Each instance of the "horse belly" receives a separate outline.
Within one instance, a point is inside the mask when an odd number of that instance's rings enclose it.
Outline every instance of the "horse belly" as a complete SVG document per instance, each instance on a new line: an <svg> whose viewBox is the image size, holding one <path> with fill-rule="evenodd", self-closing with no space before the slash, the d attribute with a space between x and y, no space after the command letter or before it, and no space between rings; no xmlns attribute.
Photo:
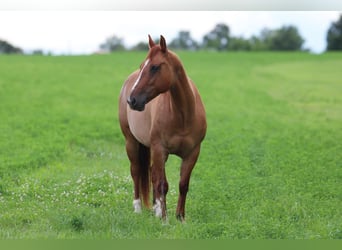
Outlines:
<svg viewBox="0 0 342 250"><path fill-rule="evenodd" d="M150 135L151 123L148 112L144 111L143 112L133 111L128 108L127 113L128 122L130 130L133 135L139 142L148 147L150 146Z"/></svg>

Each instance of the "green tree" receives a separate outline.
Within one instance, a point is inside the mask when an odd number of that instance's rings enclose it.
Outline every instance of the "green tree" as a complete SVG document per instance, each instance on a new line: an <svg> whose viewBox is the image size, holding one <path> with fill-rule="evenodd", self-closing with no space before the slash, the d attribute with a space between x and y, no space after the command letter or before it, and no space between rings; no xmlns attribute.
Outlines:
<svg viewBox="0 0 342 250"><path fill-rule="evenodd" d="M44 51L40 49L36 49L32 51L32 55L44 55Z"/></svg>
<svg viewBox="0 0 342 250"><path fill-rule="evenodd" d="M272 30L267 28L265 28L261 30L259 38L260 43L261 43L259 47L262 50L270 50L271 48L273 39L276 35L276 30Z"/></svg>
<svg viewBox="0 0 342 250"><path fill-rule="evenodd" d="M208 49L212 49L221 51L223 50L227 50L228 48L229 41L230 35L230 30L229 28L226 24L220 23L215 26L216 27L203 37L203 48Z"/></svg>
<svg viewBox="0 0 342 250"><path fill-rule="evenodd" d="M265 28L261 31L259 36L254 36L250 39L251 49L254 50L266 50L285 51L289 51L302 50L302 46L304 42L304 40L300 35L296 27L292 26L284 26L280 28L272 30L267 28Z"/></svg>
<svg viewBox="0 0 342 250"><path fill-rule="evenodd" d="M268 49L268 48L264 41L259 37L254 35L254 36L251 37L249 41L250 42L251 50L256 51L263 51Z"/></svg>
<svg viewBox="0 0 342 250"><path fill-rule="evenodd" d="M148 43L144 42L140 42L133 47L132 48L131 50L140 51L147 51L149 50L149 46Z"/></svg>
<svg viewBox="0 0 342 250"><path fill-rule="evenodd" d="M304 42L304 40L300 35L296 27L294 26L284 26L279 29L272 32L272 34L270 44L270 48L271 50L275 50L292 51L301 50Z"/></svg>
<svg viewBox="0 0 342 250"><path fill-rule="evenodd" d="M123 42L123 38L119 38L118 36L114 35L106 39L106 41L104 43L100 45L100 49L110 52L116 51L125 50L125 47Z"/></svg>
<svg viewBox="0 0 342 250"><path fill-rule="evenodd" d="M175 49L194 50L198 49L198 45L196 41L192 38L189 31L180 31L177 37L171 41L170 46L170 48Z"/></svg>
<svg viewBox="0 0 342 250"><path fill-rule="evenodd" d="M342 50L342 15L340 15L339 20L338 20L335 22L333 22L328 30L327 35L327 51Z"/></svg>
<svg viewBox="0 0 342 250"><path fill-rule="evenodd" d="M18 47L16 47L6 41L2 40L0 40L0 54L19 54L23 53L22 49Z"/></svg>
<svg viewBox="0 0 342 250"><path fill-rule="evenodd" d="M228 48L229 50L238 51L242 50L247 51L251 50L251 44L249 40L242 37L231 37L229 41Z"/></svg>

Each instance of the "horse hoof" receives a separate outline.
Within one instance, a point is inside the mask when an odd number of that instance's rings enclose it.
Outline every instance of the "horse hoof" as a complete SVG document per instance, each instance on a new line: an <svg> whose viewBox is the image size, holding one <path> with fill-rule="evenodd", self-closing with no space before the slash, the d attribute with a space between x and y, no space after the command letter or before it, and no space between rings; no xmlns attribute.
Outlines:
<svg viewBox="0 0 342 250"><path fill-rule="evenodd" d="M141 203L140 199L135 199L134 201L133 199L133 204L134 212L136 213L140 213L142 212Z"/></svg>
<svg viewBox="0 0 342 250"><path fill-rule="evenodd" d="M179 214L177 216L176 214L177 221L178 219L181 223L185 223L185 217L183 215Z"/></svg>
<svg viewBox="0 0 342 250"><path fill-rule="evenodd" d="M155 205L153 207L154 212L156 217L162 218L162 212L161 201L158 199L157 198Z"/></svg>

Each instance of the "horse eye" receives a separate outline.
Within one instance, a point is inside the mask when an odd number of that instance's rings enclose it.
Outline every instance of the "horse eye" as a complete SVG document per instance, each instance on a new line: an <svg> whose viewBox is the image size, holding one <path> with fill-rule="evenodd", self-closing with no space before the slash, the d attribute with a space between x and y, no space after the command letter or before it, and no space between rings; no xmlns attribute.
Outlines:
<svg viewBox="0 0 342 250"><path fill-rule="evenodd" d="M158 70L159 72L160 66L161 65L152 65L150 69L151 74L152 73L156 73Z"/></svg>

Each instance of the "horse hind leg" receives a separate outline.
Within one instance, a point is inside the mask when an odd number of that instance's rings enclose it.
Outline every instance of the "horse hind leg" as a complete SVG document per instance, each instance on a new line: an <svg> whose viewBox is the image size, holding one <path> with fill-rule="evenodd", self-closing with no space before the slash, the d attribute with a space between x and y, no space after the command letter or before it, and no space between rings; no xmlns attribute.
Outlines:
<svg viewBox="0 0 342 250"><path fill-rule="evenodd" d="M127 140L126 145L126 149L128 157L130 161L130 168L131 176L133 180L134 191L133 208L135 213L141 213L142 209L141 200L144 202L145 206L149 207L150 178L149 175L150 162L149 149L139 143L135 140Z"/></svg>
<svg viewBox="0 0 342 250"><path fill-rule="evenodd" d="M150 163L151 165L150 156L150 149L147 147L141 144L139 144L139 182L140 194L144 203L144 204L148 209L150 206L150 200L149 202L150 196L150 187L151 183L150 172Z"/></svg>
<svg viewBox="0 0 342 250"><path fill-rule="evenodd" d="M126 149L128 157L130 161L130 171L133 182L134 195L133 204L134 212L136 213L140 213L142 209L141 205L140 194L140 176L139 163L138 146L137 142L127 140L126 145Z"/></svg>
<svg viewBox="0 0 342 250"><path fill-rule="evenodd" d="M176 217L181 221L185 221L185 206L187 193L189 188L189 184L192 171L197 161L199 154L200 150L200 146L197 147L190 155L182 161L180 172L179 193L179 195L176 213Z"/></svg>

